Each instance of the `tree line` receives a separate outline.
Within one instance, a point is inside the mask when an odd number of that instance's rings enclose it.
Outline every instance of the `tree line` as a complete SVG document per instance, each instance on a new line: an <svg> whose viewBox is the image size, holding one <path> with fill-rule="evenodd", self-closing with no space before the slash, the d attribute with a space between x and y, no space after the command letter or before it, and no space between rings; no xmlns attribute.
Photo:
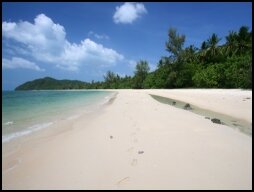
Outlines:
<svg viewBox="0 0 254 192"><path fill-rule="evenodd" d="M184 48L185 39L185 35L182 34L178 34L176 29L170 28L168 32L168 39L164 46L170 55L162 57L157 64L157 68L154 72L149 72L149 63L145 60L140 60L136 65L134 73L134 76L129 76L121 77L117 74L109 70L104 77L104 81L93 81L90 83L78 81L62 80L56 80L48 77L30 82L28 82L18 87L16 90L43 89L137 89L184 88L235 88L252 89L252 31L249 31L249 27L243 26L237 31L230 31L225 38L225 43L221 45L218 43L222 40L214 32L207 40L203 41L199 48L192 45Z"/></svg>
<svg viewBox="0 0 254 192"><path fill-rule="evenodd" d="M225 38L226 42L220 46L219 43L222 40L214 32L207 40L203 41L199 49L193 45L184 48L185 39L185 35L178 34L176 29L170 28L168 32L168 40L165 45L166 50L169 52L169 56L160 58L155 71L149 73L149 65L147 61L142 60L137 63L133 77L129 76L121 77L109 70L104 77L104 82L92 82L89 88L106 88L119 89L132 88L136 89L165 88L243 88L247 89L252 88L252 31L249 31L249 27L243 26L237 31L230 31L228 35Z"/></svg>

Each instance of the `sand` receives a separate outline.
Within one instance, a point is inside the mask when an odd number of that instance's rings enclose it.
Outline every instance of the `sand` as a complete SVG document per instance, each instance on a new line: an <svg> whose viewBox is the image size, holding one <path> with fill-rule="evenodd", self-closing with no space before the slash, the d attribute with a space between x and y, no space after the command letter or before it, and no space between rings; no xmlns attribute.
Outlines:
<svg viewBox="0 0 254 192"><path fill-rule="evenodd" d="M241 119L245 120L252 123L252 99L251 101L252 95L252 91L241 90L237 89L192 89L191 91L187 89L174 89L172 90L158 90L149 92L149 89L147 92L152 94L156 94L160 96L171 97L169 98L185 101L203 108L207 109Z"/></svg>
<svg viewBox="0 0 254 192"><path fill-rule="evenodd" d="M192 103L196 105L251 121L252 105L252 91L232 90L200 90L184 89L182 90L117 90L118 94L115 99L105 106L98 112L89 115L85 114L77 119L57 124L63 131L53 134L38 133L35 139L27 139L23 144L12 142L3 145L2 170L2 189L252 189L252 137L224 125L215 124L201 116L191 112L160 103L152 98L149 93L165 96Z"/></svg>

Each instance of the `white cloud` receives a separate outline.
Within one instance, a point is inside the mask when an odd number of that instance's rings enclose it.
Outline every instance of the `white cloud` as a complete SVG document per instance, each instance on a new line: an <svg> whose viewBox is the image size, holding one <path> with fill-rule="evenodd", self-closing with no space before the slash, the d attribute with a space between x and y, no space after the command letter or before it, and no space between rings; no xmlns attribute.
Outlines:
<svg viewBox="0 0 254 192"><path fill-rule="evenodd" d="M127 23L131 23L141 16L142 15L146 13L147 13L147 11L145 7L142 3L136 3L130 2L132 3L127 2L120 6L121 7L117 6L116 8L116 12L114 14L113 18L115 23L122 23L126 24Z"/></svg>
<svg viewBox="0 0 254 192"><path fill-rule="evenodd" d="M114 65L125 57L116 51L112 49L104 47L104 46L93 41L88 38L83 40L79 44L74 43L70 43L66 38L66 33L64 27L59 24L54 23L50 18L43 14L40 14L34 19L34 23L30 23L26 21L20 21L19 23L7 22L2 22L2 31L3 37L9 39L13 39L20 44L14 45L17 47L22 48L23 52L19 52L17 48L16 51L20 54L24 54L25 52L29 52L31 56L38 61L40 61L54 64L57 67L64 69L73 71L77 71L81 65L88 65L95 64L101 66L109 66Z"/></svg>
<svg viewBox="0 0 254 192"><path fill-rule="evenodd" d="M110 37L104 34L100 35L92 31L89 31L88 35L91 36L93 36L98 39L104 39L108 40L109 38Z"/></svg>
<svg viewBox="0 0 254 192"><path fill-rule="evenodd" d="M60 48L64 42L66 34L63 27L61 25L53 23L53 21L49 18L43 14L39 14L34 20L34 24L32 24L26 21L22 21L18 23L4 22L2 22L2 28L3 36L9 38L13 39L30 47L30 48L34 48L41 47L41 49L58 48Z"/></svg>
<svg viewBox="0 0 254 192"><path fill-rule="evenodd" d="M22 68L35 70L38 71L45 71L45 70L40 68L39 66L34 63L22 58L18 57L13 57L11 60L3 58L2 61L2 67L8 69Z"/></svg>

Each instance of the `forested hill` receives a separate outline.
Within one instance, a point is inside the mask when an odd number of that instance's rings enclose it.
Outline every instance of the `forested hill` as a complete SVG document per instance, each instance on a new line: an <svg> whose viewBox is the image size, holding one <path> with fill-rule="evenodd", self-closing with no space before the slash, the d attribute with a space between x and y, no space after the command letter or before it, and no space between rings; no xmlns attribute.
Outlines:
<svg viewBox="0 0 254 192"><path fill-rule="evenodd" d="M45 90L62 89L81 89L86 87L87 83L81 81L73 80L57 80L53 78L49 77L45 77L45 78L38 79L31 81L29 81L15 88L15 90Z"/></svg>

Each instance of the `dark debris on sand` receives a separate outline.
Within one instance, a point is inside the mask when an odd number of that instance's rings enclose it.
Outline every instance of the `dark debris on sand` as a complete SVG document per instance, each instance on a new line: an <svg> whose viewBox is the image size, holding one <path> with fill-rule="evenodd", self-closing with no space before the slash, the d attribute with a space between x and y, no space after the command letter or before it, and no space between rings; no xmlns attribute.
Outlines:
<svg viewBox="0 0 254 192"><path fill-rule="evenodd" d="M214 118L210 120L212 121L212 122L217 124L221 124L223 123L219 120L221 119Z"/></svg>
<svg viewBox="0 0 254 192"><path fill-rule="evenodd" d="M185 110L192 110L192 109L189 103L187 103L184 107Z"/></svg>

